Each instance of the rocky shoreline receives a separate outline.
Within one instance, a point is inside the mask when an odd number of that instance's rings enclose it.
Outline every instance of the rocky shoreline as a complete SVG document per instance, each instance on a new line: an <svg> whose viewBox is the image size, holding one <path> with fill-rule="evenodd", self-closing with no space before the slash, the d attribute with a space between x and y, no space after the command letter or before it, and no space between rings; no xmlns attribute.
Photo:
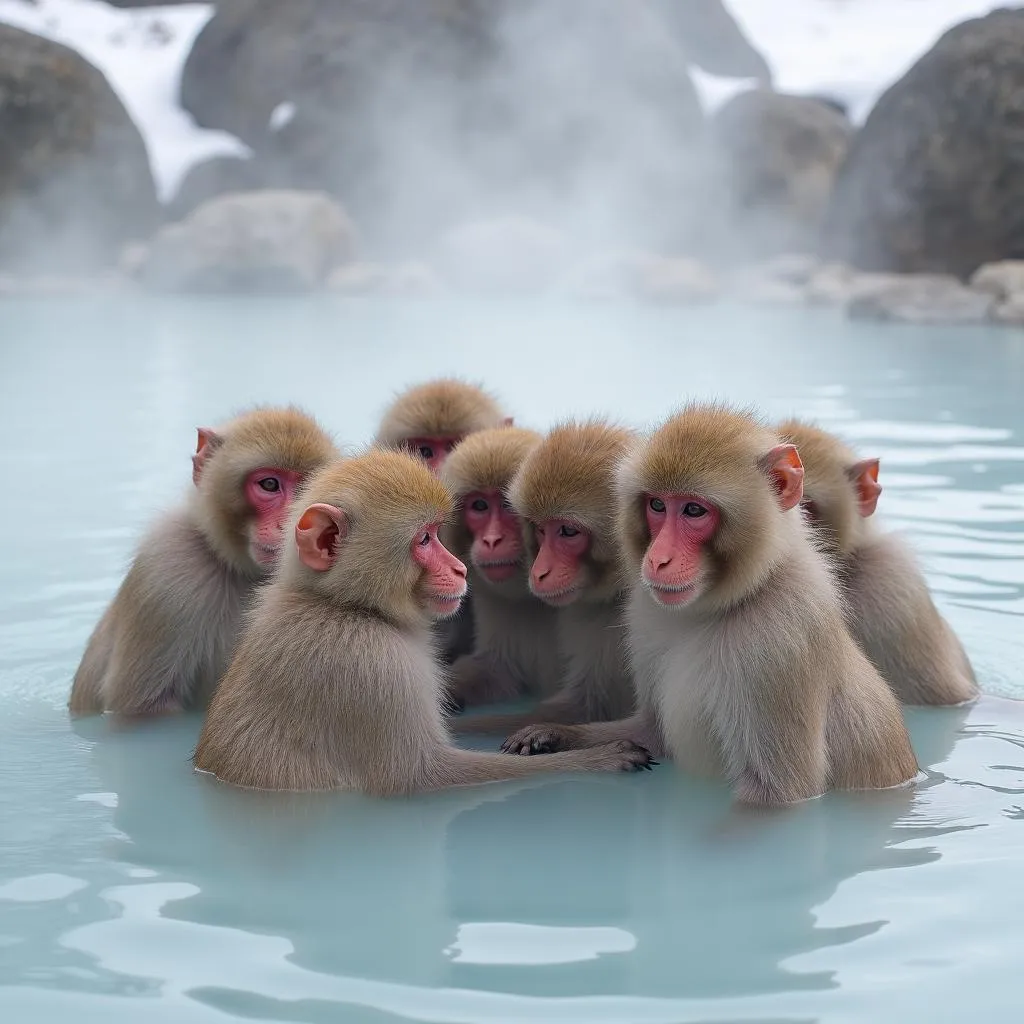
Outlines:
<svg viewBox="0 0 1024 1024"><path fill-rule="evenodd" d="M927 324L1024 324L1024 223L1018 215L1024 172L1017 107L1024 90L1024 10L1000 10L949 29L882 97L859 129L828 99L775 92L768 65L719 0L633 5L616 0L319 0L222 2L195 41L182 73L180 103L200 125L230 132L251 148L252 158L219 156L194 166L168 203L158 203L142 138L100 72L67 47L0 24L0 129L13 157L0 170L0 296L78 294L132 289L162 293L328 293L338 295L555 295L681 305L725 301L766 306L835 306L856 319ZM750 80L751 86L705 118L696 99L687 67Z"/></svg>

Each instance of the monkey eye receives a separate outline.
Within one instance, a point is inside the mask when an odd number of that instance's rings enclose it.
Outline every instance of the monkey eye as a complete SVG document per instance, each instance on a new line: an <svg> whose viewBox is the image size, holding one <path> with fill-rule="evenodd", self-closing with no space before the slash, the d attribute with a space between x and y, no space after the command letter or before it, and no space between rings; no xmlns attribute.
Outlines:
<svg viewBox="0 0 1024 1024"><path fill-rule="evenodd" d="M578 529L567 525L562 525L559 529L559 536L569 538L577 536L580 532Z"/></svg>
<svg viewBox="0 0 1024 1024"><path fill-rule="evenodd" d="M683 515L690 518L699 518L703 516L707 513L707 508L696 502L688 502L684 507L682 511Z"/></svg>
<svg viewBox="0 0 1024 1024"><path fill-rule="evenodd" d="M477 498L471 504L471 510L478 512L486 512L489 507L488 503L485 499Z"/></svg>
<svg viewBox="0 0 1024 1024"><path fill-rule="evenodd" d="M418 455L425 460L431 460L434 456L434 451L432 447L427 445L422 445L418 447Z"/></svg>
<svg viewBox="0 0 1024 1024"><path fill-rule="evenodd" d="M281 486L279 481L276 477L268 476L269 477L261 478L258 482L258 486L265 491L269 493L274 493L280 491Z"/></svg>
<svg viewBox="0 0 1024 1024"><path fill-rule="evenodd" d="M666 512L666 506L663 500L656 497L652 497L649 502L649 506L652 511L659 514Z"/></svg>
<svg viewBox="0 0 1024 1024"><path fill-rule="evenodd" d="M429 531L426 531L419 537L418 542L419 546L428 546L430 542L431 538Z"/></svg>

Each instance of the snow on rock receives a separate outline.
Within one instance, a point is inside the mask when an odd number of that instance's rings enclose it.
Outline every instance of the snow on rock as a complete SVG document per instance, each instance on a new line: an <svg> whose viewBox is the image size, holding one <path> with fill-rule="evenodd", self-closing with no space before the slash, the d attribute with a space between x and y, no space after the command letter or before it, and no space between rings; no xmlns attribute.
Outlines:
<svg viewBox="0 0 1024 1024"><path fill-rule="evenodd" d="M226 132L199 128L177 103L181 68L197 34L213 14L213 4L193 4L129 10L115 8L99 0L0 0L0 21L68 45L102 71L137 126L145 142L159 197L166 202L174 195L183 176L193 164L218 154L252 155L248 147Z"/></svg>

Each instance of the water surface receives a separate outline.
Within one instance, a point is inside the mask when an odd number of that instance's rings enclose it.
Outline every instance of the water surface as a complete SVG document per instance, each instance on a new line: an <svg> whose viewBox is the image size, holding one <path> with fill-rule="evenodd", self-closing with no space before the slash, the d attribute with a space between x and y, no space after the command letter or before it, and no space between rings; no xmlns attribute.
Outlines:
<svg viewBox="0 0 1024 1024"><path fill-rule="evenodd" d="M620 306L204 300L185 303L4 302L0 310L0 424L7 499L0 508L0 1016L3 1020L384 1022L808 1022L1019 1021L1017 973L1024 932L1024 704L1008 698L1024 697L1024 334L1006 331L881 328L848 324L830 313L648 309ZM366 441L392 391L419 379L455 371L497 389L521 424L543 428L561 417L597 411L645 427L691 395L755 403L771 415L811 414L882 458L881 518L915 542L942 609L963 637L987 696L971 708L907 711L914 745L928 778L911 791L832 795L778 815L736 815L724 786L688 779L669 764L641 777L559 778L384 803L347 795L307 797L238 793L190 773L188 759L200 725L195 717L117 732L101 719L70 724L63 704L86 638L120 580L145 521L187 487L195 431L254 401L302 403L353 448Z"/></svg>

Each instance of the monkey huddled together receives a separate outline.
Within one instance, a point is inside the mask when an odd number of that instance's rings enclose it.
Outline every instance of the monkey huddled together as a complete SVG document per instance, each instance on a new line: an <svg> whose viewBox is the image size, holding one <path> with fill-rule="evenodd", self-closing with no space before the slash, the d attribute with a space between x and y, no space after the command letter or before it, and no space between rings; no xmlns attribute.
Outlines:
<svg viewBox="0 0 1024 1024"><path fill-rule="evenodd" d="M907 784L919 772L899 704L959 704L977 696L976 678L959 640L938 611L908 547L872 521L880 493L878 459L860 459L835 436L795 419L772 426L750 413L711 403L691 403L646 436L603 419L561 423L544 435L516 426L492 395L466 382L444 379L417 385L396 398L366 451L345 457L314 419L295 408L256 408L198 436L189 497L148 531L116 596L91 635L69 698L73 715L110 712L123 719L206 708L206 717L193 757L196 768L239 786L279 790L346 789L387 796L557 772L639 770L667 757L688 772L725 778L743 803L774 806L815 797L830 789L877 789ZM501 735L500 753L462 749L451 738L460 733ZM534 702L527 712L478 712L481 705L526 698Z"/></svg>

